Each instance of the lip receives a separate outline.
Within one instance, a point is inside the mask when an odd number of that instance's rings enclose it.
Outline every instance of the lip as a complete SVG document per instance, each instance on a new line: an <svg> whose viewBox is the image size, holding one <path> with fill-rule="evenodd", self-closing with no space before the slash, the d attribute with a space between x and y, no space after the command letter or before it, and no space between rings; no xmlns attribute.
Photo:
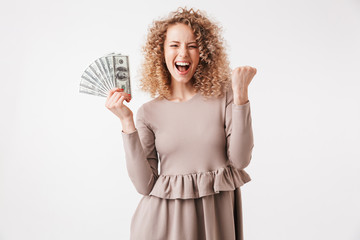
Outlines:
<svg viewBox="0 0 360 240"><path fill-rule="evenodd" d="M186 75L190 70L191 64L192 66L191 62L187 61L175 61L174 66L174 67L176 71L179 75ZM189 66L188 70L184 71L186 72L181 72L177 69L176 64L178 62L184 62L189 63Z"/></svg>

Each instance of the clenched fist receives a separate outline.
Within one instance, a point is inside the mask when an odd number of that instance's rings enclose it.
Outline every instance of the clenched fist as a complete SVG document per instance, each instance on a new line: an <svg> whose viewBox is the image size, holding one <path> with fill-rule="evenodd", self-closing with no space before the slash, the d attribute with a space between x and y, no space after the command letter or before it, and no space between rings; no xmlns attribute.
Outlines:
<svg viewBox="0 0 360 240"><path fill-rule="evenodd" d="M250 83L255 75L257 71L256 68L254 68L250 66L243 66L235 68L232 72L232 87L234 92L238 92L241 90L247 90L248 87Z"/></svg>
<svg viewBox="0 0 360 240"><path fill-rule="evenodd" d="M112 88L109 92L105 105L109 110L119 117L122 122L128 119L132 119L133 115L132 111L125 105L123 103L124 99L125 100L130 103L131 98L130 94L123 92L123 89L116 88Z"/></svg>

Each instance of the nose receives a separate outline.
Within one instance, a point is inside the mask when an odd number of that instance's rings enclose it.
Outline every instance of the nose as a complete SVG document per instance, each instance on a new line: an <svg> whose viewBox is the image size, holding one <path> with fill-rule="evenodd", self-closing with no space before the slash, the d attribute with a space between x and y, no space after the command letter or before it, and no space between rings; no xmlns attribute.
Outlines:
<svg viewBox="0 0 360 240"><path fill-rule="evenodd" d="M182 57L187 57L188 55L188 50L186 46L182 45L182 47L180 47L179 52L179 56Z"/></svg>

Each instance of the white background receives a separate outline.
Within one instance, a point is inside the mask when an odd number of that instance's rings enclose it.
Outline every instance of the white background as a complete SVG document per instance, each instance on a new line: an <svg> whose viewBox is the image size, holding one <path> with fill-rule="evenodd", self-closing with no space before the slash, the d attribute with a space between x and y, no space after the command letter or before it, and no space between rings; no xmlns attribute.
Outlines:
<svg viewBox="0 0 360 240"><path fill-rule="evenodd" d="M120 52L130 56L133 101L127 105L135 112L145 102L152 98L139 90L139 67L142 59L141 50L150 23L181 6L194 7L205 11L223 26L231 67L246 65L256 67L258 72L249 87L255 144L252 161L246 170L253 179L242 187L243 198L244 232L245 240L319 240L360 240L360 97L360 0L314 0L292 1L281 0L223 1L125 1L74 1L17 0L2 2L0 13L1 86L0 91L1 122L0 129L0 240L128 239L131 218L141 197L136 191L127 175L122 142L120 120L105 107L105 98L78 93L81 74L93 60L110 52Z"/></svg>

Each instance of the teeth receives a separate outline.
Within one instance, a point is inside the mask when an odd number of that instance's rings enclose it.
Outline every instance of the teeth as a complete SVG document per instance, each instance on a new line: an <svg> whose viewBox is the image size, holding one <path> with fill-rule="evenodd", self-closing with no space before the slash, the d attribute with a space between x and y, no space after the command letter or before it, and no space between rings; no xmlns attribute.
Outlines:
<svg viewBox="0 0 360 240"><path fill-rule="evenodd" d="M187 66L190 64L187 62L176 62L176 65L183 66Z"/></svg>

